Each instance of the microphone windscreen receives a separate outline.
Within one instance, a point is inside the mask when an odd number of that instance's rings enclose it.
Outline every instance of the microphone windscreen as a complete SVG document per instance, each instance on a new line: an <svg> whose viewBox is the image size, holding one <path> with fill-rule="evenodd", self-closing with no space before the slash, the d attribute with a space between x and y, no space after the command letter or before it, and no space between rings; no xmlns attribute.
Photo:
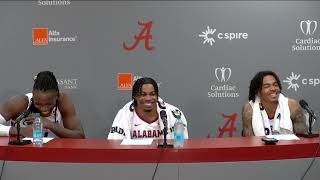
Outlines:
<svg viewBox="0 0 320 180"><path fill-rule="evenodd" d="M166 118L167 118L167 115L165 110L161 110L160 113L160 115L161 119Z"/></svg>
<svg viewBox="0 0 320 180"><path fill-rule="evenodd" d="M308 103L304 100L300 100L299 103L302 108L304 108L308 106Z"/></svg>

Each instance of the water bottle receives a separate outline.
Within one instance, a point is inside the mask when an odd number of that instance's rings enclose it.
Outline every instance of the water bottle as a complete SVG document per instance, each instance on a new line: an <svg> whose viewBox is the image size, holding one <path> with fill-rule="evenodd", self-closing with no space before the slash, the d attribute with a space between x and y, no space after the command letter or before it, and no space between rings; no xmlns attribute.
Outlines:
<svg viewBox="0 0 320 180"><path fill-rule="evenodd" d="M176 121L174 125L174 147L176 148L183 147L184 143L184 132L185 126L181 119L181 116L176 116Z"/></svg>
<svg viewBox="0 0 320 180"><path fill-rule="evenodd" d="M40 113L35 113L35 119L33 123L33 145L36 147L42 147L43 143L43 127L40 116Z"/></svg>

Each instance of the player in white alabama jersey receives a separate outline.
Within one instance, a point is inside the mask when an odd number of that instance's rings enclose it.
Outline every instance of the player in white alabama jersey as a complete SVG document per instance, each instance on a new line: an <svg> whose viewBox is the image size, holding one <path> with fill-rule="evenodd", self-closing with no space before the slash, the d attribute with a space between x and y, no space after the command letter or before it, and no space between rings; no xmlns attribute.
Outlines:
<svg viewBox="0 0 320 180"><path fill-rule="evenodd" d="M108 139L137 139L142 138L163 139L163 130L164 126L162 121L158 113L163 110L166 111L168 124L168 138L173 138L173 129L176 117L181 116L181 120L185 125L185 133L184 131L185 138L188 138L187 123L185 117L181 111L174 106L164 102L159 96L158 87L156 82L151 78L146 77L137 80L133 86L132 95L133 100L128 103L121 109L120 109L115 118L110 131L108 131Z"/></svg>
<svg viewBox="0 0 320 180"><path fill-rule="evenodd" d="M6 102L0 106L0 136L17 135L17 128L13 126L5 126L6 122L10 120L14 120L22 115L24 118L25 126L20 128L20 134L25 137L32 137L32 124L35 118L34 113L38 112L41 116L41 120L43 124L43 127L50 135L65 138L84 138L85 136L80 121L77 116L74 106L70 98L65 94L59 92L58 83L53 73L49 71L42 71L35 77L32 94L17 96L11 98Z"/></svg>

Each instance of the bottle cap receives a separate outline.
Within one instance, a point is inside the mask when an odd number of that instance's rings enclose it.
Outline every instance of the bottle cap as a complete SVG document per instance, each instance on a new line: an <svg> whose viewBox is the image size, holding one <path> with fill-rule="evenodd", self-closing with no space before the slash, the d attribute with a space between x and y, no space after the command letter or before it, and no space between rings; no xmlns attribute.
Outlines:
<svg viewBox="0 0 320 180"><path fill-rule="evenodd" d="M40 113L35 113L35 117L40 117Z"/></svg>

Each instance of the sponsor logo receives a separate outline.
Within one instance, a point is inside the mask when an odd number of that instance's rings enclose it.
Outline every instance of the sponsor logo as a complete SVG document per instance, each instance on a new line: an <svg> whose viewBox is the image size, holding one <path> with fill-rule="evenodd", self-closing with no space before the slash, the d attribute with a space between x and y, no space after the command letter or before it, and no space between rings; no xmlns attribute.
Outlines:
<svg viewBox="0 0 320 180"><path fill-rule="evenodd" d="M215 75L218 81L222 82L226 82L230 79L231 75L231 68L227 68L223 67L221 68L216 68L215 71Z"/></svg>
<svg viewBox="0 0 320 180"><path fill-rule="evenodd" d="M118 73L117 78L117 84L118 90L131 90L132 88L132 74L130 73Z"/></svg>
<svg viewBox="0 0 320 180"><path fill-rule="evenodd" d="M301 20L299 24L300 26L300 30L303 35L303 37L301 38L296 38L294 42L291 47L291 50L294 51L319 51L320 49L320 39L318 34L317 31L318 22L314 20Z"/></svg>
<svg viewBox="0 0 320 180"><path fill-rule="evenodd" d="M41 28L32 28L32 39L33 45L47 45L50 43L61 43L72 42L76 42L78 38L77 39L77 35L72 36L68 36L62 35L62 33L56 30L54 30L46 28Z"/></svg>
<svg viewBox="0 0 320 180"><path fill-rule="evenodd" d="M313 35L317 28L317 21L311 20L302 20L304 21L300 21L300 28L302 33L306 35Z"/></svg>
<svg viewBox="0 0 320 180"><path fill-rule="evenodd" d="M133 73L118 73L117 76L117 86L118 90L131 90L134 83L139 79L145 76L135 75L131 74ZM162 83L163 82L157 82L158 87L160 87Z"/></svg>
<svg viewBox="0 0 320 180"><path fill-rule="evenodd" d="M239 94L237 86L230 82L232 71L230 67L216 67L218 68L214 68L213 74L215 74L213 76L217 82L213 84L210 84L208 95L209 98L235 98L239 97Z"/></svg>
<svg viewBox="0 0 320 180"><path fill-rule="evenodd" d="M48 28L33 28L32 31L32 39L33 45L47 45L48 43Z"/></svg>
<svg viewBox="0 0 320 180"><path fill-rule="evenodd" d="M138 25L142 27L142 28L139 34L135 35L134 36L134 43L131 45L127 45L127 43L123 42L123 49L127 51L131 51L135 50L138 45L140 42L144 42L144 49L148 51L152 51L156 48L150 46L150 41L152 38L151 31L153 23L154 22L150 21L145 23L143 22L138 22Z"/></svg>
<svg viewBox="0 0 320 180"><path fill-rule="evenodd" d="M302 77L301 74L296 73L292 72L291 71L291 75L287 77L286 78L286 79L282 81L288 84L287 90L288 89L292 89L297 92L299 88L304 87L317 87L320 83L320 77Z"/></svg>
<svg viewBox="0 0 320 180"><path fill-rule="evenodd" d="M209 26L207 26L207 29L200 34L198 34L198 37L201 37L203 40L203 44L208 44L211 46L212 46L216 43L216 39L221 40L226 40L230 41L243 39L247 39L248 37L248 33L234 32L217 32L217 29L212 28Z"/></svg>
<svg viewBox="0 0 320 180"><path fill-rule="evenodd" d="M67 89L79 89L78 82L80 81L76 78L58 78L57 81L60 88Z"/></svg>
<svg viewBox="0 0 320 180"><path fill-rule="evenodd" d="M71 3L71 1L69 0L38 0L37 3L37 5L42 6L63 6L70 5Z"/></svg>

